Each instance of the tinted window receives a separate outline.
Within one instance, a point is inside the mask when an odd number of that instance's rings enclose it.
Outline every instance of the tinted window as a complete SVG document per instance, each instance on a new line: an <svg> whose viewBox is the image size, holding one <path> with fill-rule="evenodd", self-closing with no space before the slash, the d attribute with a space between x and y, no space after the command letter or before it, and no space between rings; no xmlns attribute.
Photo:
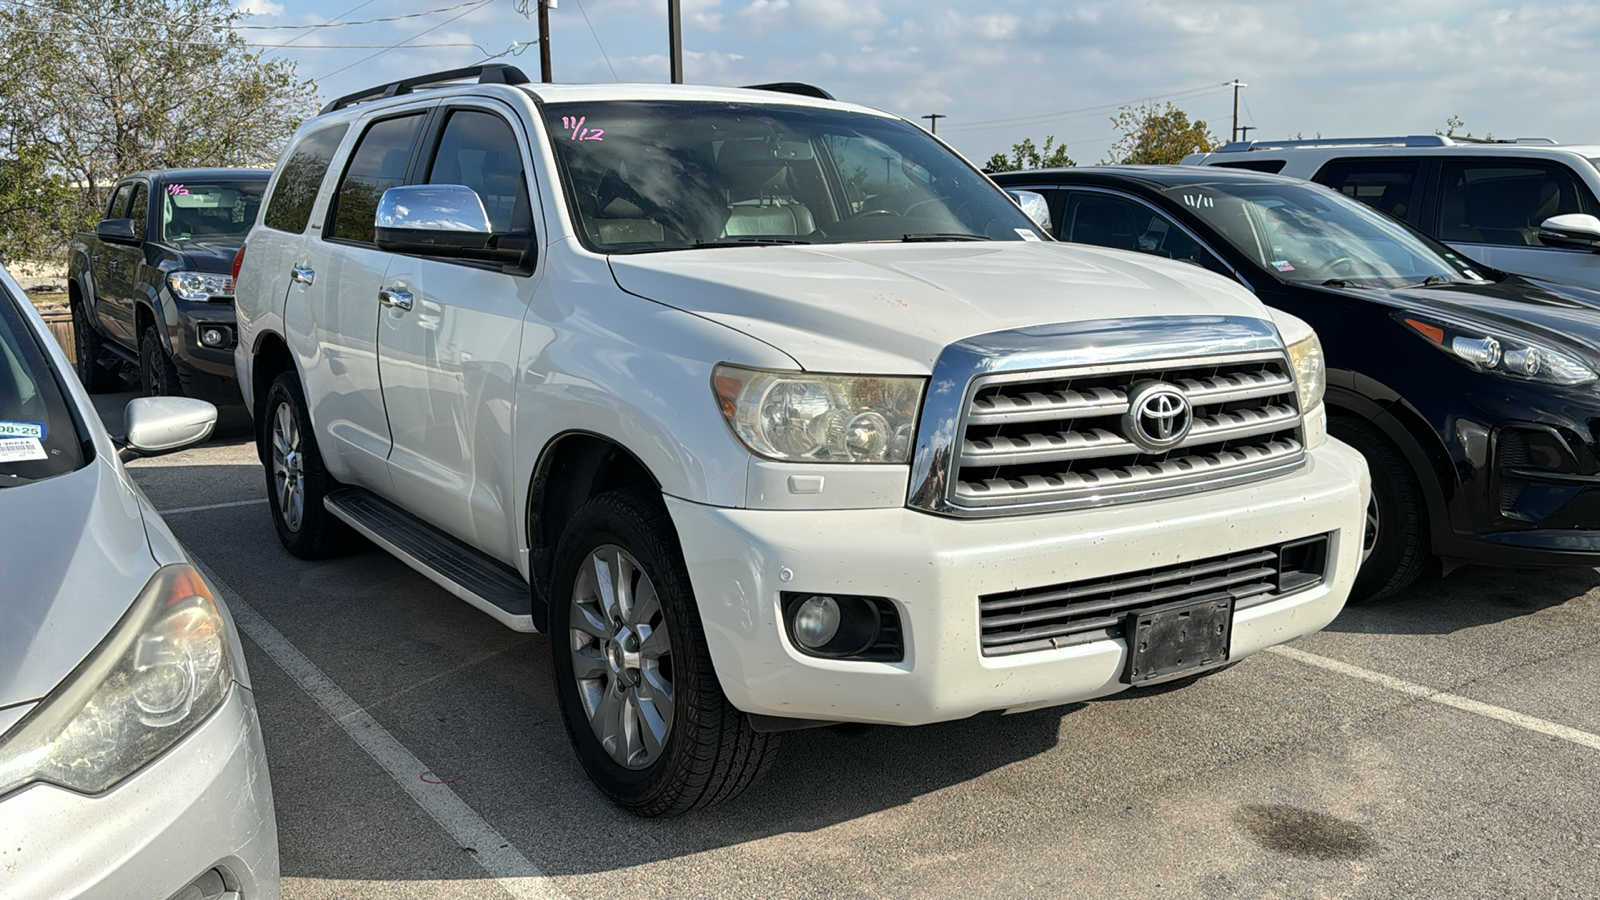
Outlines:
<svg viewBox="0 0 1600 900"><path fill-rule="evenodd" d="M168 242L202 241L241 242L256 219L266 182L258 180L169 183L163 191L161 228Z"/></svg>
<svg viewBox="0 0 1600 900"><path fill-rule="evenodd" d="M1133 251L1188 262L1231 277L1225 266L1174 222L1147 206L1132 199L1098 192L1073 191L1069 192L1058 231L1059 238L1064 241Z"/></svg>
<svg viewBox="0 0 1600 900"><path fill-rule="evenodd" d="M1215 167L1239 169L1274 174L1280 173L1285 166L1286 160L1255 159L1231 162L1215 163Z"/></svg>
<svg viewBox="0 0 1600 900"><path fill-rule="evenodd" d="M108 204L105 218L120 218L125 216L126 206L132 191L133 184L122 184L117 188Z"/></svg>
<svg viewBox="0 0 1600 900"><path fill-rule="evenodd" d="M148 191L144 184L136 184L126 216L133 220L133 226L134 236L143 241L147 235L147 229L149 198Z"/></svg>
<svg viewBox="0 0 1600 900"><path fill-rule="evenodd" d="M24 319L15 299L0 286L0 490L74 471L85 463L81 439L68 404L35 334Z"/></svg>
<svg viewBox="0 0 1600 900"><path fill-rule="evenodd" d="M313 132L302 139L284 162L264 219L266 227L298 234L304 231L325 175L337 148L349 126L342 124Z"/></svg>
<svg viewBox="0 0 1600 900"><path fill-rule="evenodd" d="M377 204L385 190L403 183L410 158L424 115L418 114L378 121L369 127L354 150L334 195L327 237L371 243Z"/></svg>
<svg viewBox="0 0 1600 900"><path fill-rule="evenodd" d="M1421 167L1421 160L1390 159L1334 160L1323 167L1313 179L1387 214L1402 219L1415 212L1417 189Z"/></svg>
<svg viewBox="0 0 1600 900"><path fill-rule="evenodd" d="M1594 211L1594 201L1566 168L1553 165L1492 161L1447 161L1442 165L1438 237L1447 241L1523 246L1543 246L1537 235L1541 222L1555 215Z"/></svg>
<svg viewBox="0 0 1600 900"><path fill-rule="evenodd" d="M531 230L531 209L519 144L509 125L496 115L473 111L455 111L449 117L432 164L428 184L459 184L472 188L482 200L494 232Z"/></svg>

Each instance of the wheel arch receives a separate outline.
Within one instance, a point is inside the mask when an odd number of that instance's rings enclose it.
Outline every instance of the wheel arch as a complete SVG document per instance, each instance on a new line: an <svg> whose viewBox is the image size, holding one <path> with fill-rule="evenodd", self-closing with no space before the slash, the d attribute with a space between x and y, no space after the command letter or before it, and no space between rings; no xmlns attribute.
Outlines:
<svg viewBox="0 0 1600 900"><path fill-rule="evenodd" d="M275 332L265 331L257 336L251 355L250 386L254 425L258 456L264 465L267 461L267 451L265 437L266 396L273 382L284 372L293 371L300 377L298 367L286 341Z"/></svg>
<svg viewBox="0 0 1600 900"><path fill-rule="evenodd" d="M1379 429L1397 450L1410 469L1425 500L1423 514L1426 518L1431 547L1434 552L1448 543L1450 532L1449 504L1455 497L1455 477L1446 448L1426 419L1397 393L1376 381L1354 373L1343 373L1342 384L1335 382L1335 373L1330 372L1330 382L1325 399L1330 417L1342 415L1363 420Z"/></svg>

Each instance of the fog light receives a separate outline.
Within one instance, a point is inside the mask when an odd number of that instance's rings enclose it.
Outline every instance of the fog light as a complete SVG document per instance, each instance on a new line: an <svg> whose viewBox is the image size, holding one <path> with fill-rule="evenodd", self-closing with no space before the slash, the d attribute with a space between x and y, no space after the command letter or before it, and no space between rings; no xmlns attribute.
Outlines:
<svg viewBox="0 0 1600 900"><path fill-rule="evenodd" d="M200 341L205 346L214 348L223 346L226 341L226 331L220 328L210 327L205 327L200 330Z"/></svg>
<svg viewBox="0 0 1600 900"><path fill-rule="evenodd" d="M836 636L841 619L839 605L831 596L813 596L803 602L794 615L794 632L796 640L806 648L815 650L823 647Z"/></svg>
<svg viewBox="0 0 1600 900"><path fill-rule="evenodd" d="M883 599L843 595L819 595L787 592L782 595L782 610L789 637L796 647L807 655L834 658L900 659L898 617L889 601ZM874 647L887 632L896 646Z"/></svg>

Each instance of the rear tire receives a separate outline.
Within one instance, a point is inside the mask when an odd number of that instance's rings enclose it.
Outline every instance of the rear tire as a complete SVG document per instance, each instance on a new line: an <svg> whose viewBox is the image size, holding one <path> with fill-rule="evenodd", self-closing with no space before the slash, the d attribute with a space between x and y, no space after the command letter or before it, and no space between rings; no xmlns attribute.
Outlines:
<svg viewBox="0 0 1600 900"><path fill-rule="evenodd" d="M733 799L748 787L776 752L778 736L754 732L747 716L727 702L711 662L696 602L672 523L657 491L638 487L608 492L591 500L578 511L561 538L556 556L550 617L550 651L563 719L579 761L600 791L624 810L641 817L670 816Z"/></svg>
<svg viewBox="0 0 1600 900"><path fill-rule="evenodd" d="M86 391L91 394L111 392L120 388L122 384L120 372L122 365L121 359L113 356L106 350L104 338L95 328L88 317L83 300L74 295L69 303L74 336L75 370Z"/></svg>
<svg viewBox="0 0 1600 900"><path fill-rule="evenodd" d="M181 380L175 364L162 344L156 326L149 324L141 335L139 361L140 387L144 396L184 396Z"/></svg>
<svg viewBox="0 0 1600 900"><path fill-rule="evenodd" d="M1391 598L1412 584L1424 571L1430 561L1429 538L1422 494L1410 467L1386 436L1375 426L1365 420L1338 416L1330 421L1329 434L1359 450L1367 460L1371 474L1372 494L1365 519L1365 531L1362 537L1362 563L1348 602L1361 603Z"/></svg>
<svg viewBox="0 0 1600 900"><path fill-rule="evenodd" d="M268 390L265 407L266 471L269 505L279 540L288 552L299 558L311 560L340 555L359 545L359 534L324 508L324 499L340 485L327 471L322 461L301 388L295 373L291 371L279 375Z"/></svg>

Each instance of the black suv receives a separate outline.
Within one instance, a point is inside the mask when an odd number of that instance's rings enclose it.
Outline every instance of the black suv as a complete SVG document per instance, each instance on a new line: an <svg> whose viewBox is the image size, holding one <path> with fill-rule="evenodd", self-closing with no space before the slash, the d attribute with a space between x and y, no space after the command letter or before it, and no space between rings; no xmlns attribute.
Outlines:
<svg viewBox="0 0 1600 900"><path fill-rule="evenodd" d="M1335 191L1299 180L1247 171L1173 166L1065 169L995 174L1002 187L1046 195L1055 236L1063 240L1184 260L1248 286L1267 304L1310 322L1322 339L1327 360L1330 433L1361 450L1371 465L1374 489L1363 568L1352 599L1376 599L1402 590L1431 564L1600 565L1600 309L1600 293L1530 280L1483 267L1405 225Z"/></svg>

